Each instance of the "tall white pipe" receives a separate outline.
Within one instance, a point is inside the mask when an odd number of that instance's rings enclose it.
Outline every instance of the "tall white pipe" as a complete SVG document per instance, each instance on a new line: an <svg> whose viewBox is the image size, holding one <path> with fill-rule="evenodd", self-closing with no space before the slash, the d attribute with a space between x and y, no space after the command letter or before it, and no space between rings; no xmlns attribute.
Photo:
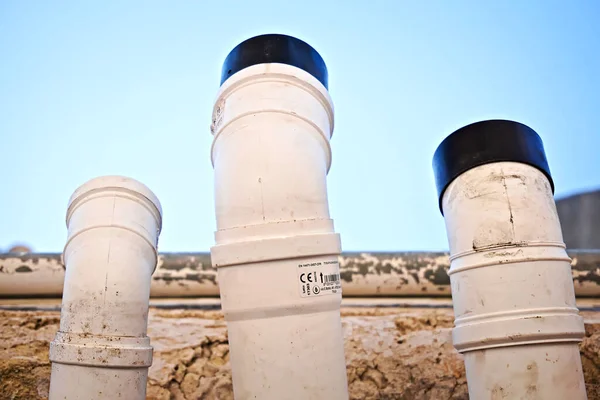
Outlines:
<svg viewBox="0 0 600 400"><path fill-rule="evenodd" d="M108 400L118 399L137 400L145 399L148 369L152 362L152 347L146 334L148 314L151 276L157 264L157 245L162 223L162 211L158 199L146 186L132 179L116 176L94 178L77 189L70 199L66 219L68 230L68 238L63 254L66 269L61 312L60 329L50 347L50 359L52 366L49 400Z"/></svg>
<svg viewBox="0 0 600 400"><path fill-rule="evenodd" d="M553 184L541 139L531 128L516 122L499 120L490 120L469 125L448 136L437 149L434 158L434 167L441 210L445 219L451 255L450 277L455 316L454 347L464 354L470 399L515 399L574 400L587 399L578 345L584 335L584 325L576 307L569 257L565 250L553 196Z"/></svg>
<svg viewBox="0 0 600 400"><path fill-rule="evenodd" d="M217 267L222 305L228 327L234 392L237 399L283 400L288 399L348 399L348 393L342 330L340 317L341 287L338 256L341 251L340 236L335 233L328 206L326 177L331 161L330 138L333 131L334 109L327 88L327 70L321 56L307 44L295 38L282 35L263 35L243 41L228 56L224 64L221 86L214 108L211 130L214 136L212 158L215 174L216 217L217 223L216 244L211 250L212 264Z"/></svg>

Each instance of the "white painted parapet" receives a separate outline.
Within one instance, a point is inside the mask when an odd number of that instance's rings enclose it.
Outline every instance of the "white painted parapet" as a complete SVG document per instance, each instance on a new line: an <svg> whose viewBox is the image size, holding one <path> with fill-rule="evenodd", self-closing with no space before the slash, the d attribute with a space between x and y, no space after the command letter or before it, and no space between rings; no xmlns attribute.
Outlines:
<svg viewBox="0 0 600 400"><path fill-rule="evenodd" d="M340 265L340 272L344 297L405 297L409 296L428 297L451 297L450 282L447 272L450 262L447 252L343 252L338 258ZM0 254L0 298L22 298L61 297L64 279L64 267L61 261L61 255L53 253L34 253L32 254ZM219 289L216 269L212 266L209 253L160 253L157 267L152 277L151 290L151 298L210 297L219 297ZM568 254L571 259L572 278L577 298L600 297L600 252L591 250L578 250L568 249Z"/></svg>
<svg viewBox="0 0 600 400"><path fill-rule="evenodd" d="M152 362L152 347L146 334L149 303L151 276L157 264L157 244L162 224L162 211L158 199L145 185L127 177L108 176L92 179L77 189L70 199L67 214L68 239L63 252L64 263L66 267L61 312L60 329L50 347L50 359L52 367L49 400L145 400L148 369Z"/></svg>
<svg viewBox="0 0 600 400"><path fill-rule="evenodd" d="M441 210L445 219L450 250L450 277L455 316L454 347L464 354L470 399L506 399L583 400L586 396L578 344L584 336L584 325L576 307L570 261L565 249L553 196L553 184L541 139L532 129L519 123L501 120L490 120L469 125L448 136L438 148L434 157L434 166Z"/></svg>
<svg viewBox="0 0 600 400"><path fill-rule="evenodd" d="M215 103L211 130L213 134L212 159L215 174L216 244L211 250L212 263L217 268L222 308L227 321L234 391L237 400L348 399L347 382L340 311L342 293L338 257L341 251L340 238L335 232L328 207L326 177L331 161L330 141L334 122L333 104L327 90L327 69L320 55L306 43L285 35L263 35L246 40L231 51L224 64L221 86Z"/></svg>

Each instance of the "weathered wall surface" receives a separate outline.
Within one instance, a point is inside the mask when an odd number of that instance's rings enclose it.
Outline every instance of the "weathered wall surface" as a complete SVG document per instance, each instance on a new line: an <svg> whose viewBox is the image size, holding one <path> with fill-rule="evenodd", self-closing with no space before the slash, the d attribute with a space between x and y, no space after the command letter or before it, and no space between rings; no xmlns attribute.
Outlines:
<svg viewBox="0 0 600 400"><path fill-rule="evenodd" d="M406 309L402 308L361 308L342 308L350 393L352 399L428 399L435 400L468 398L464 367L460 356L452 347L450 335L453 318L451 309L439 308ZM149 375L147 398L156 400L233 399L229 363L226 327L220 311L161 310L152 308L150 315L149 332L155 350L153 363ZM25 400L45 399L48 393L50 366L48 359L48 346L58 328L60 312L0 311L0 399ZM581 312L586 320L586 337L581 346L581 351L589 399L600 399L600 312Z"/></svg>
<svg viewBox="0 0 600 400"><path fill-rule="evenodd" d="M450 279L447 274L450 264L448 253L422 252L344 252L339 258L343 292L346 297L358 296L381 297L451 297ZM49 297L60 297L62 293L65 270L60 254L0 254L0 298ZM160 253L157 268L152 277L151 288L151 298L172 297L219 297L217 270L212 267L209 253ZM576 297L590 296L595 297L600 296L600 252L571 250L567 252L571 258L572 274Z"/></svg>
<svg viewBox="0 0 600 400"><path fill-rule="evenodd" d="M557 210L561 224L564 240L567 248L578 249L600 249L600 190L595 190L581 193L563 198L556 201Z"/></svg>

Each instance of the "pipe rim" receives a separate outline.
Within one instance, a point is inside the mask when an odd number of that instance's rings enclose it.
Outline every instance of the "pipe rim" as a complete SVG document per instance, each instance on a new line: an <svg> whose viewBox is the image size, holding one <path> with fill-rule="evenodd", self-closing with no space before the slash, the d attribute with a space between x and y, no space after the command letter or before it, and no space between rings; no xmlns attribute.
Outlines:
<svg viewBox="0 0 600 400"><path fill-rule="evenodd" d="M158 212L159 219L158 223L160 232L162 225L162 206L157 196L144 184L132 178L118 175L108 175L94 178L79 186L70 197L67 209L67 227L68 225L68 218L71 213L71 209L79 200L90 192L117 189L130 191L142 196L154 206Z"/></svg>
<svg viewBox="0 0 600 400"><path fill-rule="evenodd" d="M433 167L440 211L443 215L442 199L445 191L448 187L457 177L471 169L487 164L498 162L517 162L529 165L541 171L547 178L554 194L554 185L541 137L531 128L519 122L508 120L495 119L476 122L465 126L455 131L444 139L435 151L433 158Z"/></svg>
<svg viewBox="0 0 600 400"><path fill-rule="evenodd" d="M279 63L296 67L305 71L314 77L328 90L328 71L322 56L309 44L297 38L282 34L264 34L249 38L239 44L229 53L224 62L222 69L220 85L236 73L250 66L267 63Z"/></svg>

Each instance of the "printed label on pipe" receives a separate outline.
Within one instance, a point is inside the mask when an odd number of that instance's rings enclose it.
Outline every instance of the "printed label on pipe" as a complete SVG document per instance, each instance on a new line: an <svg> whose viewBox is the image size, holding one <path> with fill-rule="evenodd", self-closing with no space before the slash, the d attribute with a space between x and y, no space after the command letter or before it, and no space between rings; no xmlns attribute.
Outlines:
<svg viewBox="0 0 600 400"><path fill-rule="evenodd" d="M300 263L297 268L298 276L298 280L300 296L304 298L309 297L314 297L341 293L342 288L341 283L338 260L325 260L306 263Z"/></svg>

